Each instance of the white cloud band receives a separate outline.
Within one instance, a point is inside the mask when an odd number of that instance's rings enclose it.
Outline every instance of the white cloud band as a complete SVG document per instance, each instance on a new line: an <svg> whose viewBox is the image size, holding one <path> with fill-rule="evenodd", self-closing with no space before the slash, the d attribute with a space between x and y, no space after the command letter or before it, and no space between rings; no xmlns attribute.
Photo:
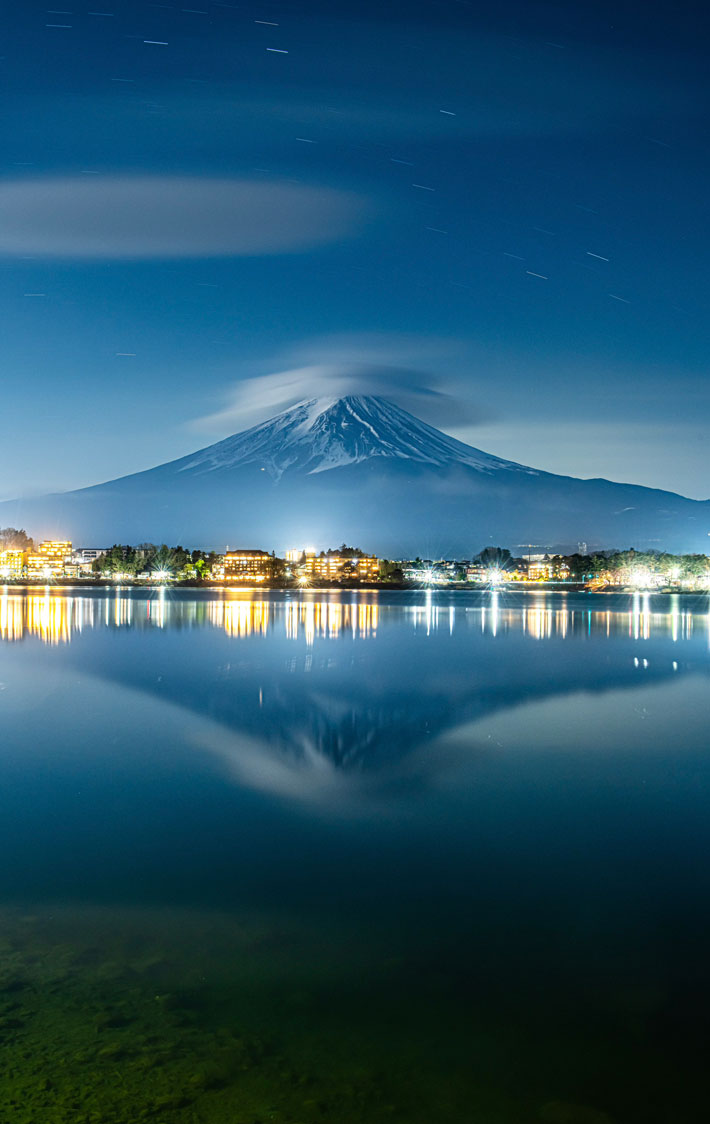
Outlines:
<svg viewBox="0 0 710 1124"><path fill-rule="evenodd" d="M365 209L364 201L352 194L321 187L250 180L136 176L96 178L73 177L0 183L0 254L73 259L164 259L293 253L328 243L351 233Z"/></svg>

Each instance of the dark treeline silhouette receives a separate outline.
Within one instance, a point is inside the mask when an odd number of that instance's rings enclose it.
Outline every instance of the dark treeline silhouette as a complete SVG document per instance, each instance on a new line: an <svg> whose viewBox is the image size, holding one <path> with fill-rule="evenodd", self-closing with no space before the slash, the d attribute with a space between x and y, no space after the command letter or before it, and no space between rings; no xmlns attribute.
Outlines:
<svg viewBox="0 0 710 1124"><path fill-rule="evenodd" d="M34 551L35 547L33 539L28 535L24 529L19 529L12 527L0 528L0 552L17 550L22 551Z"/></svg>

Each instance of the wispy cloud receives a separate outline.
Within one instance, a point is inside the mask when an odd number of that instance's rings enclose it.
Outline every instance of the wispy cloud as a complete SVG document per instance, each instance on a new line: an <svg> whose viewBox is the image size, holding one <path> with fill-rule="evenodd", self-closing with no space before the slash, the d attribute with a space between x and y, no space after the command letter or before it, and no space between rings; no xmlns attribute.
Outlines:
<svg viewBox="0 0 710 1124"><path fill-rule="evenodd" d="M368 208L364 200L355 194L307 185L240 179L213 179L197 177L128 176L120 177L65 177L0 183L0 254L73 259L160 259L293 253L328 243L353 233Z"/></svg>
<svg viewBox="0 0 710 1124"><path fill-rule="evenodd" d="M378 395L395 401L404 408L438 426L473 425L490 418L474 400L475 394L463 394L448 371L459 348L456 341L385 333L377 334L364 333L320 338L301 343L273 361L274 370L249 373L227 392L225 406L209 415L199 418L192 426L199 431L223 434L247 428L304 399L352 394Z"/></svg>

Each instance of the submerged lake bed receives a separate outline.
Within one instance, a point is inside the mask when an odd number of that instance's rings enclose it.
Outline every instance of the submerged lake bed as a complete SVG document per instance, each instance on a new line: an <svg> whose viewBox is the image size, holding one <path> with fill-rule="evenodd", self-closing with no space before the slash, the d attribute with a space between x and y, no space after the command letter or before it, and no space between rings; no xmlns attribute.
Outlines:
<svg viewBox="0 0 710 1124"><path fill-rule="evenodd" d="M705 1063L710 1039L710 823L707 815L710 624L708 597L418 592L242 592L9 588L0 591L1 846L0 891L0 1041L3 1048L0 1119L228 1124L385 1121L586 1124L701 1121L707 1117Z"/></svg>

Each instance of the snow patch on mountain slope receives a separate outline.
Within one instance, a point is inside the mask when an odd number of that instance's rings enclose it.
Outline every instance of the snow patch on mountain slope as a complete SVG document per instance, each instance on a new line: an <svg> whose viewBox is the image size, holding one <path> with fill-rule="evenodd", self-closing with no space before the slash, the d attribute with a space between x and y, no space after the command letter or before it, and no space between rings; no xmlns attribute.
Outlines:
<svg viewBox="0 0 710 1124"><path fill-rule="evenodd" d="M421 421L387 400L372 396L348 396L341 398L322 398L309 400L292 407L266 422L224 440L175 463L175 471L201 473L255 465L277 480L287 471L297 471L302 474L314 474L362 462L376 457L402 460L442 467L460 464L488 473L506 470L538 475L535 470L489 455L454 439Z"/></svg>

